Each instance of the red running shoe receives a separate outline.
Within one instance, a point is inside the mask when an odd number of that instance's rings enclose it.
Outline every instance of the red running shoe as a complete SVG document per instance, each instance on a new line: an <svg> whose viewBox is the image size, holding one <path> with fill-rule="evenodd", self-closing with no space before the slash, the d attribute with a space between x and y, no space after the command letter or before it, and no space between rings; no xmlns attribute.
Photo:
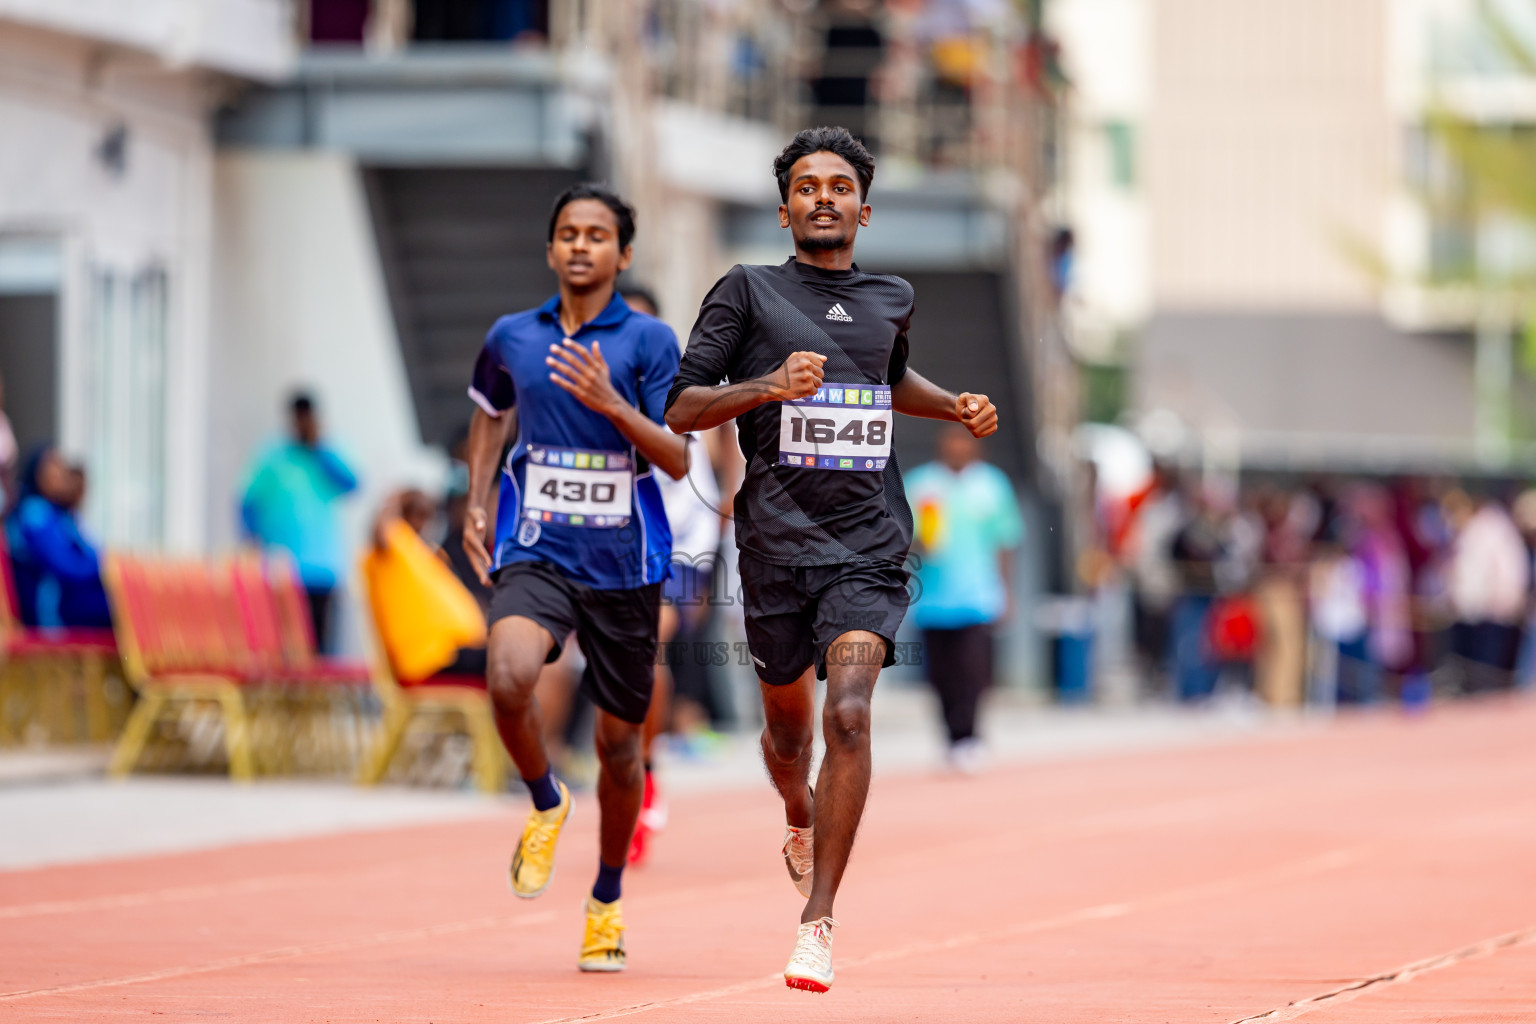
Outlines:
<svg viewBox="0 0 1536 1024"><path fill-rule="evenodd" d="M659 792L652 772L647 771L645 775L643 800L629 852L628 863L632 865L640 865L648 855L651 835L664 829L668 818L668 808L666 800Z"/></svg>

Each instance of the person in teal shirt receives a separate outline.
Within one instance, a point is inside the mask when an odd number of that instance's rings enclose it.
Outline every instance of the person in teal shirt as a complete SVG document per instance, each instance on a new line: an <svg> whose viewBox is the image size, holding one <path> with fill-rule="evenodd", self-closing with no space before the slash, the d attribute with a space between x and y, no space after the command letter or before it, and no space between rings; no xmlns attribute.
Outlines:
<svg viewBox="0 0 1536 1024"><path fill-rule="evenodd" d="M982 748L975 731L980 696L991 686L994 672L994 628L1010 612L1013 553L1023 538L1023 522L1011 483L1005 473L981 459L981 443L962 427L948 425L940 435L937 460L918 467L906 477L906 490L915 516L914 561L921 590L912 612L915 624L923 631L927 674L939 697L948 733L950 764L958 770L970 773L979 767Z"/></svg>
<svg viewBox="0 0 1536 1024"><path fill-rule="evenodd" d="M358 488L358 478L344 460L323 442L314 401L308 394L298 393L289 402L292 436L261 454L252 467L240 508L242 523L248 535L264 548L285 551L293 557L306 593L316 642L322 651L330 651L330 624L333 595L343 572L344 549L336 508L337 501Z"/></svg>

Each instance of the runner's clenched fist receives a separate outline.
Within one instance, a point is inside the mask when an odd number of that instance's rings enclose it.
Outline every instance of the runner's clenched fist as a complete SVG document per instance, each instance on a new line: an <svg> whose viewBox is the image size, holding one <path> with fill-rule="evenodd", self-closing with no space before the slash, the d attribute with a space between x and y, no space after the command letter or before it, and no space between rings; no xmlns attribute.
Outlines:
<svg viewBox="0 0 1536 1024"><path fill-rule="evenodd" d="M792 353L774 376L776 380L782 380L783 400L789 401L812 396L822 384L824 377L824 364L827 357L813 352L801 351Z"/></svg>

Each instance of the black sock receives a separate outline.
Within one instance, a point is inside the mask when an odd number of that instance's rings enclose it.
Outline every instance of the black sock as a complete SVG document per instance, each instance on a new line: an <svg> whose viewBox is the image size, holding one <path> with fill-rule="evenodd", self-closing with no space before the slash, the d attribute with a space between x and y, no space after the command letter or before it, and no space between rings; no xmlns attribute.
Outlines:
<svg viewBox="0 0 1536 1024"><path fill-rule="evenodd" d="M545 773L542 777L523 780L530 792L535 809L539 811L547 811L559 805L561 801L561 796L551 769Z"/></svg>
<svg viewBox="0 0 1536 1024"><path fill-rule="evenodd" d="M603 903L611 903L621 898L621 882L624 866L611 867L600 860L598 876L592 890L592 898Z"/></svg>

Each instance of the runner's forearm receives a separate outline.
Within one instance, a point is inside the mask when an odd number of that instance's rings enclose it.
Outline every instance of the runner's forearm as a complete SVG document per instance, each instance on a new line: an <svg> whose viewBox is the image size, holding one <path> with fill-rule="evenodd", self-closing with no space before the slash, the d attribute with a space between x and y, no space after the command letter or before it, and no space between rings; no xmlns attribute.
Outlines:
<svg viewBox="0 0 1536 1024"><path fill-rule="evenodd" d="M469 479L467 499L469 508L485 509L489 502L501 453L515 412L505 412L499 417L493 417L477 407L471 422L466 454L469 472Z"/></svg>
<svg viewBox="0 0 1536 1024"><path fill-rule="evenodd" d="M666 422L671 429L678 433L707 430L727 422L768 402L780 400L778 396L782 384L774 384L773 375L741 382L713 387L701 386L689 387L680 393L666 412Z"/></svg>
<svg viewBox="0 0 1536 1024"><path fill-rule="evenodd" d="M624 436L654 465L661 469L674 479L682 479L688 473L688 439L658 424L627 403L620 403L619 407L609 414L609 418Z"/></svg>
<svg viewBox="0 0 1536 1024"><path fill-rule="evenodd" d="M957 396L949 392L909 369L898 383L892 386L892 401L895 411L910 416L951 421L959 421L956 409Z"/></svg>

